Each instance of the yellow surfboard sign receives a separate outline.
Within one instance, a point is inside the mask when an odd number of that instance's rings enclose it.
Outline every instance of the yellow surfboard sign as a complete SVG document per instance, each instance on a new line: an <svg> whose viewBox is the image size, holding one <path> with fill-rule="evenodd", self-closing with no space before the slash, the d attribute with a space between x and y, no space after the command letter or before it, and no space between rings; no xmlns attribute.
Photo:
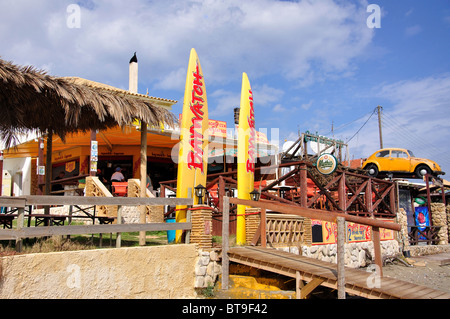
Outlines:
<svg viewBox="0 0 450 319"><path fill-rule="evenodd" d="M238 173L237 178L238 198L250 200L250 192L252 192L254 188L254 174L256 158L256 141L255 120L253 102L253 95L247 74L243 72L242 82L239 121L238 136ZM238 205L237 212L237 224L236 241L237 245L244 245L246 241L245 209L247 207L243 205Z"/></svg>
<svg viewBox="0 0 450 319"><path fill-rule="evenodd" d="M183 106L180 128L180 137L178 161L177 184L177 189L176 196L179 198L184 198L192 196L196 205L198 201L194 195L194 187L200 184L206 186L208 151L208 111L205 85L201 66L195 49L191 49L187 74ZM176 222L186 222L186 206L177 206L176 215ZM176 242L181 242L182 230L176 230Z"/></svg>

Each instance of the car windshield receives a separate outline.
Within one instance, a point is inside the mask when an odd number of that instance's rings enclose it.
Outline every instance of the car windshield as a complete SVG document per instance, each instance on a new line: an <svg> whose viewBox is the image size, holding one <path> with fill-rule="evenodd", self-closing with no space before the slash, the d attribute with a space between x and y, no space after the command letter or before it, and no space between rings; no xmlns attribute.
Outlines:
<svg viewBox="0 0 450 319"><path fill-rule="evenodd" d="M408 150L408 152L410 156L411 157L415 157L414 153L410 150Z"/></svg>

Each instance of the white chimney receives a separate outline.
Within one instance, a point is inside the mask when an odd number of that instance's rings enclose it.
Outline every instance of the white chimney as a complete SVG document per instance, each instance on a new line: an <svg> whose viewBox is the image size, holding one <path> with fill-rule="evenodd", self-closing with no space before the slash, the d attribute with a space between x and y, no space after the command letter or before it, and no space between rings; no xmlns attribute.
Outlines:
<svg viewBox="0 0 450 319"><path fill-rule="evenodd" d="M138 93L138 64L136 55L136 51L133 56L130 60L129 65L129 91L133 93Z"/></svg>

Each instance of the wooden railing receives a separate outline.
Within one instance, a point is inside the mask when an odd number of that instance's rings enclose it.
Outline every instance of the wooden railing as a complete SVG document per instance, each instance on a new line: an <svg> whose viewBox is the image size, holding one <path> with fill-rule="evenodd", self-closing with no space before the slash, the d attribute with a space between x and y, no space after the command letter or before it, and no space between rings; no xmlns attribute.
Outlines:
<svg viewBox="0 0 450 319"><path fill-rule="evenodd" d="M259 232L261 239L261 246L265 247L267 242L266 229L266 210L275 211L284 214L288 214L337 223L337 248L338 280L338 294L341 298L343 293L345 295L344 257L345 253L344 247L345 241L345 222L351 222L359 224L371 226L373 233L373 239L375 258L375 264L377 265L378 275L382 277L382 263L380 237L380 228L390 229L391 230L400 231L401 225L372 218L360 217L334 211L327 211L273 202L265 200L255 201L224 197L222 244L222 287L228 287L229 261L228 255L229 243L228 233L229 221L229 208L230 204L244 205L261 209L261 221L258 233Z"/></svg>
<svg viewBox="0 0 450 319"><path fill-rule="evenodd" d="M267 244L275 247L280 246L286 246L297 245L302 243L306 243L305 235L306 236L305 218L296 215L276 214L266 214L266 224Z"/></svg>
<svg viewBox="0 0 450 319"><path fill-rule="evenodd" d="M96 197L113 198L113 196L103 183L101 182L97 176L90 176L86 178L86 186L85 190L86 192L86 196L91 197ZM109 205L97 205L96 211L100 215L111 217L117 217L117 206Z"/></svg>
<svg viewBox="0 0 450 319"><path fill-rule="evenodd" d="M193 198L148 198L100 197L62 196L24 196L20 197L0 197L0 207L14 207L18 209L16 229L0 229L0 240L16 240L16 249L20 251L23 238L34 237L43 237L57 235L91 234L102 233L118 233L118 238L115 246L120 247L120 233L125 232L148 231L183 230L190 230L192 226L191 222L181 223L149 223L127 224L121 224L121 214L123 206L172 205L193 205ZM89 205L108 206L113 205L117 207L117 224L90 225L72 226L24 227L25 207L32 205ZM49 219L52 214L48 214Z"/></svg>

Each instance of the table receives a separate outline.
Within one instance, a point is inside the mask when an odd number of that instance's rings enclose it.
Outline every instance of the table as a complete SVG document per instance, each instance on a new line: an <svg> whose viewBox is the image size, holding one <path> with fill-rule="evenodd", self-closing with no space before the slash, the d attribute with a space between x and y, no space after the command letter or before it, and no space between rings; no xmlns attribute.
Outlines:
<svg viewBox="0 0 450 319"><path fill-rule="evenodd" d="M12 229L12 225L14 218L18 216L17 214L0 214L0 226L3 225L3 228L6 229Z"/></svg>

